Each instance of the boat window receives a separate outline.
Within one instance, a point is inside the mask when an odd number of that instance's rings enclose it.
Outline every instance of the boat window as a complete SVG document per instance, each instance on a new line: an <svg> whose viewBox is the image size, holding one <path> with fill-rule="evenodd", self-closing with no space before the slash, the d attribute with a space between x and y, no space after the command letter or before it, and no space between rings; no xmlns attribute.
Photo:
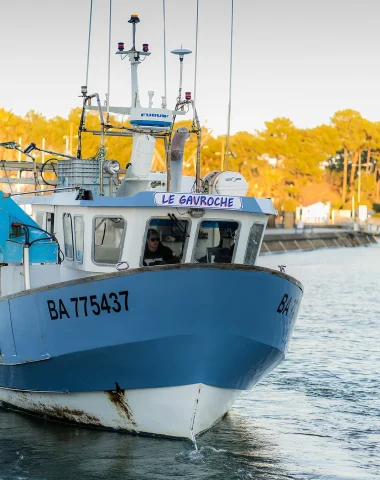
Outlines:
<svg viewBox="0 0 380 480"><path fill-rule="evenodd" d="M125 231L125 220L121 217L97 217L94 219L93 242L93 259L95 263L102 264L114 265L118 263L122 252L123 242Z"/></svg>
<svg viewBox="0 0 380 480"><path fill-rule="evenodd" d="M73 234L72 225L72 221L71 214L67 213L63 213L63 225L64 243L65 257L69 260L73 260L74 258Z"/></svg>
<svg viewBox="0 0 380 480"><path fill-rule="evenodd" d="M259 252L259 249L264 229L264 225L259 223L254 223L251 228L248 239L247 247L245 255L244 264L250 265L254 265Z"/></svg>
<svg viewBox="0 0 380 480"><path fill-rule="evenodd" d="M201 263L231 263L235 252L236 241L237 241L238 222L230 221L216 221L208 220L201 222L194 254L194 261Z"/></svg>
<svg viewBox="0 0 380 480"><path fill-rule="evenodd" d="M78 263L83 263L84 241L84 224L83 217L81 216L74 216L74 221L75 243L75 258Z"/></svg>
<svg viewBox="0 0 380 480"><path fill-rule="evenodd" d="M190 221L179 219L174 215L169 218L153 218L148 221L147 230L144 239L142 265L149 266L182 263L184 262L187 243L189 237L190 225Z"/></svg>

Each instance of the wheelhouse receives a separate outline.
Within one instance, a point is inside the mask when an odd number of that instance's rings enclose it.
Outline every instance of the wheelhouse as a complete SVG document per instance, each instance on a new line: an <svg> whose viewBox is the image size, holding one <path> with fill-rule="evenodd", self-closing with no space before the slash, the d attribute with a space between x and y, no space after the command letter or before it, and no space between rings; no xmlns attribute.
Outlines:
<svg viewBox="0 0 380 480"><path fill-rule="evenodd" d="M185 208L147 205L143 203L139 205L128 205L127 200L121 201L113 200L112 205L106 201L68 201L58 205L47 205L39 202L38 197L20 198L21 203L32 202L28 207L41 228L54 232L64 256L62 263L65 271L64 279L92 274L113 272L117 269L136 268L173 263L225 263L255 265L260 248L269 212L264 209L241 208L241 210ZM151 235L162 252L173 252L169 260L159 256L157 261L149 258L147 247Z"/></svg>

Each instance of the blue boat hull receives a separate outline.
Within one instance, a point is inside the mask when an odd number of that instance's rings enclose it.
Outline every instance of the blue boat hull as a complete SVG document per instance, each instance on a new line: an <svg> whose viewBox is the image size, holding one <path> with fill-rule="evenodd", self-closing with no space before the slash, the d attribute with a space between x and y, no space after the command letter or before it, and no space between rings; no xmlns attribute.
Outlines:
<svg viewBox="0 0 380 480"><path fill-rule="evenodd" d="M217 266L185 264L141 269L71 281L3 298L0 302L0 346L3 360L0 366L0 387L27 391L70 392L108 391L115 388L128 389L171 387L194 384L203 384L215 387L240 390L249 389L284 358L302 296L302 286L289 276L263 268L234 265Z"/></svg>

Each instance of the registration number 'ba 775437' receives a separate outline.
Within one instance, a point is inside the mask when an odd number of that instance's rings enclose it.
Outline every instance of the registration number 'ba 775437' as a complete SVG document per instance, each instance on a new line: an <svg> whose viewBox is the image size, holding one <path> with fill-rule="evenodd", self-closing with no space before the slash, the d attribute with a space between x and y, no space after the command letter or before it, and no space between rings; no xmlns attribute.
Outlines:
<svg viewBox="0 0 380 480"><path fill-rule="evenodd" d="M128 291L121 291L117 293L113 292L96 295L72 297L64 301L62 299L54 300L47 300L47 306L51 320L69 319L72 318L85 317L93 315L97 316L104 312L108 314L113 312L118 313L125 311L128 311Z"/></svg>
<svg viewBox="0 0 380 480"><path fill-rule="evenodd" d="M283 315L292 319L297 312L300 304L298 299L288 295L289 294L284 294L277 308L277 313L279 313Z"/></svg>

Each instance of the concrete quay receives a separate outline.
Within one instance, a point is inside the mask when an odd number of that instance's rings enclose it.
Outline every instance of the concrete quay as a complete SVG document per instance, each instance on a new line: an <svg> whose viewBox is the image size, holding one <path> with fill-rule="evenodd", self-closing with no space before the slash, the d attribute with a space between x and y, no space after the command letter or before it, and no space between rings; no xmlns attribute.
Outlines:
<svg viewBox="0 0 380 480"><path fill-rule="evenodd" d="M358 232L352 230L335 228L320 228L306 229L302 231L298 231L295 229L270 228L266 230L261 250L261 254L280 253L291 251L303 251L312 250L320 248L357 247L356 246L370 245L379 243L378 237L372 233Z"/></svg>

